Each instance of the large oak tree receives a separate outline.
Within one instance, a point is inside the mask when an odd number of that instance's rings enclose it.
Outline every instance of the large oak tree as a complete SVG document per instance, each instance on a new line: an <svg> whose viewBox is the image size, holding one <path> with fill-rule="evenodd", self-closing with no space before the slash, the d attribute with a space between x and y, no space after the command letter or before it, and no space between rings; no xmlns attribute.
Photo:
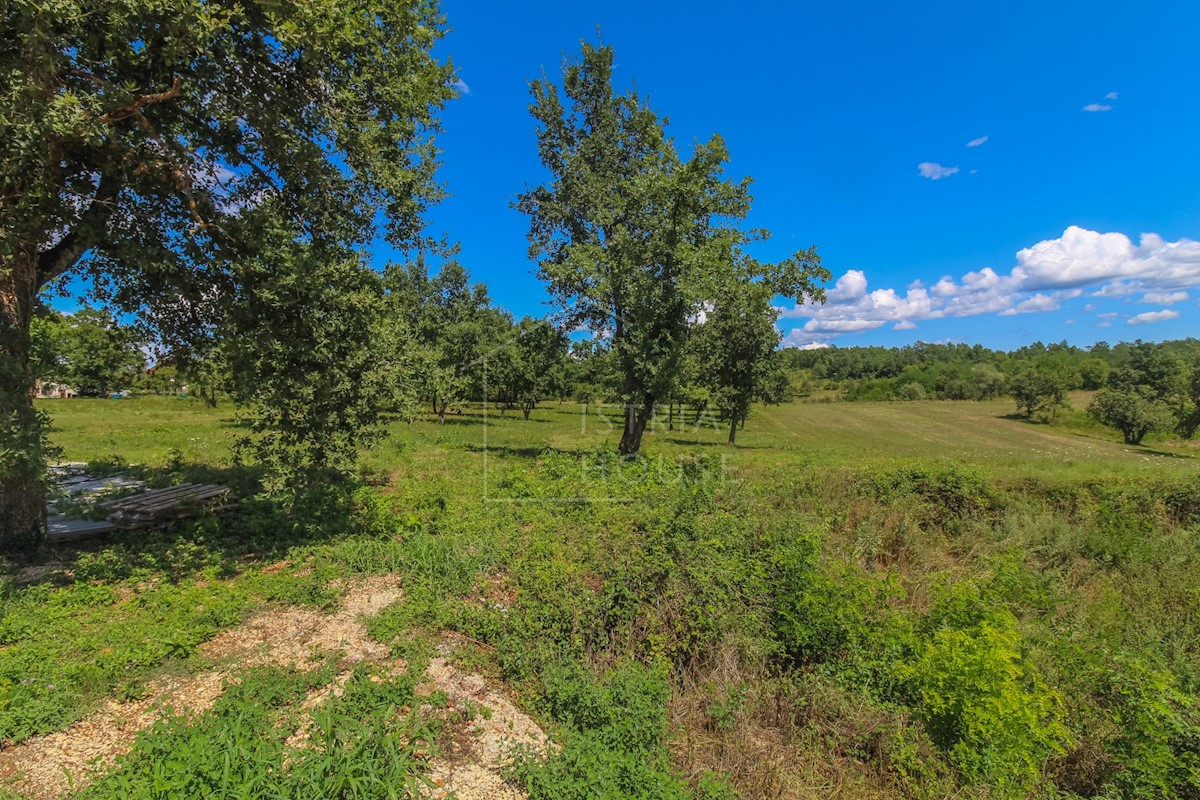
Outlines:
<svg viewBox="0 0 1200 800"><path fill-rule="evenodd" d="M397 247L411 247L422 234L421 212L437 193L433 177L435 113L453 93L451 67L430 55L444 25L435 2L424 0L12 0L0 6L0 510L0 547L11 549L35 545L44 528L42 457L43 426L31 402L29 323L39 290L70 270L87 273L96 293L118 308L135 312L167 343L192 340L210 330L229 293L238 291L241 270L255 254L254 225L242 224L245 216L268 201L309 242L355 247L384 232Z"/></svg>

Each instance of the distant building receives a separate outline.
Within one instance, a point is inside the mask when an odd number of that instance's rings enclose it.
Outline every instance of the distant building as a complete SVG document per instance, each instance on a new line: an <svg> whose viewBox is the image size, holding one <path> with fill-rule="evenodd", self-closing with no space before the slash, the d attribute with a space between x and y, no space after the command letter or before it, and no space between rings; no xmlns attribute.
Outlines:
<svg viewBox="0 0 1200 800"><path fill-rule="evenodd" d="M47 381L37 381L35 384L35 396L42 398L69 398L77 396L77 392L71 387L65 384Z"/></svg>

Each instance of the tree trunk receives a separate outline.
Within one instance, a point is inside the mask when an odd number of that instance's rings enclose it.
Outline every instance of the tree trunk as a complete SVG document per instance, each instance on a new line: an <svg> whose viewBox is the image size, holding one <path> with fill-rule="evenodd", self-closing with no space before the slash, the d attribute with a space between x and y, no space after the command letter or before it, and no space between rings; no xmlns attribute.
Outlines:
<svg viewBox="0 0 1200 800"><path fill-rule="evenodd" d="M673 401L669 403L669 422L668 431L674 431L674 405Z"/></svg>
<svg viewBox="0 0 1200 800"><path fill-rule="evenodd" d="M7 552L31 552L39 546L45 534L45 503L43 433L41 420L33 405L34 381L29 362L29 330L37 288L36 261L26 252L6 262L0 260L0 550Z"/></svg>
<svg viewBox="0 0 1200 800"><path fill-rule="evenodd" d="M448 400L443 400L439 407L436 409L438 414L439 423L444 424L445 420L446 413L448 406Z"/></svg>
<svg viewBox="0 0 1200 800"><path fill-rule="evenodd" d="M653 398L646 397L640 407L633 404L627 404L625 410L625 424L621 439L618 445L618 452L623 455L633 455L639 451L643 435L653 413L654 405Z"/></svg>
<svg viewBox="0 0 1200 800"><path fill-rule="evenodd" d="M736 434L738 427L738 419L736 415L731 415L731 422L728 440L728 445L734 445L735 443Z"/></svg>

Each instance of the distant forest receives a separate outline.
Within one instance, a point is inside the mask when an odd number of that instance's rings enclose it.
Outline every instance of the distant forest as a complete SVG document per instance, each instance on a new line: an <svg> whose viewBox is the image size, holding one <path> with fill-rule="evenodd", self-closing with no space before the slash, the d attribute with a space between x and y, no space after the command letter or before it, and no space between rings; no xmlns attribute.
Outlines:
<svg viewBox="0 0 1200 800"><path fill-rule="evenodd" d="M1020 412L1030 417L1051 417L1066 403L1066 392L1077 390L1096 391L1087 409L1092 419L1121 431L1127 443L1139 443L1146 434L1156 432L1193 436L1200 425L1200 340L1190 338L1159 343L1138 341L1113 345L1101 341L1085 349L1062 342L1047 345L1039 342L1007 352L976 345L919 343L899 348L867 347L782 350L784 363L793 376L793 385L798 396L865 401L922 400L926 399L985 400L1012 395Z"/></svg>

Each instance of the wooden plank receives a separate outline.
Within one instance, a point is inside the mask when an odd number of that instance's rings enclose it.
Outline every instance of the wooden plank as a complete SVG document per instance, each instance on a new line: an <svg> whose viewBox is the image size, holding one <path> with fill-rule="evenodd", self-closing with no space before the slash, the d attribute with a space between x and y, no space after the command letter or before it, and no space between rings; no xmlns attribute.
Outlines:
<svg viewBox="0 0 1200 800"><path fill-rule="evenodd" d="M58 516L54 516L47 519L47 540L52 543L66 542L101 536L113 530L115 526L109 521L101 521L74 519Z"/></svg>
<svg viewBox="0 0 1200 800"><path fill-rule="evenodd" d="M181 484L167 489L153 490L104 504L111 512L109 519L122 527L136 527L188 516L196 512L217 510L224 511L237 507L236 499L230 502L230 489L224 486L209 484Z"/></svg>
<svg viewBox="0 0 1200 800"><path fill-rule="evenodd" d="M139 505L147 501L169 497L189 490L195 484L186 483L162 489L149 490L138 494L116 499L101 503L99 507L116 509L128 506Z"/></svg>

